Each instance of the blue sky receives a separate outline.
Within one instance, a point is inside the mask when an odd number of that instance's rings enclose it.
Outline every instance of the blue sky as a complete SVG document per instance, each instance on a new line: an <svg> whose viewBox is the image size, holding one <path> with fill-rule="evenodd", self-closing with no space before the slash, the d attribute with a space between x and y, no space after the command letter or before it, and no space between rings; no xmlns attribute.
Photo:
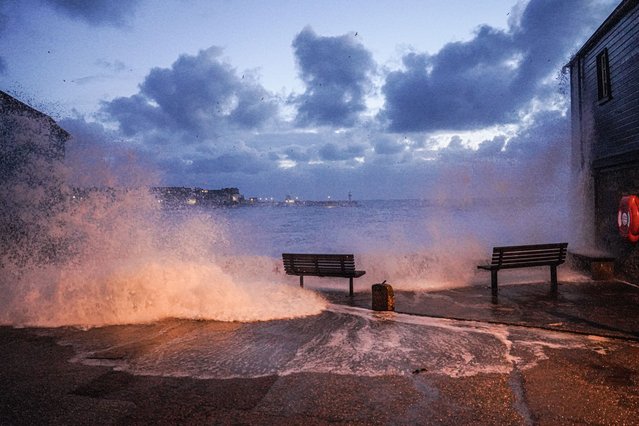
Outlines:
<svg viewBox="0 0 639 426"><path fill-rule="evenodd" d="M616 0L356 1L151 1L0 0L0 88L55 117L75 138L68 149L77 169L90 152L117 168L130 168L131 155L153 171L153 184L215 187L238 186L245 195L282 198L287 194L309 199L344 198L350 189L357 199L510 196L545 184L566 190L569 151L568 88L560 69L617 4Z"/></svg>

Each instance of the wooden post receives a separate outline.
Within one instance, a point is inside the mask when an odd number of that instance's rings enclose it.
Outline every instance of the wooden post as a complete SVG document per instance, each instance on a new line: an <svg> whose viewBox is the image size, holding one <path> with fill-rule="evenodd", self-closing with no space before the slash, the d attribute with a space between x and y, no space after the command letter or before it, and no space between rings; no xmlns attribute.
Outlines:
<svg viewBox="0 0 639 426"><path fill-rule="evenodd" d="M372 309L376 311L394 311L394 295L392 287L384 281L383 283L379 284L374 284L372 287Z"/></svg>
<svg viewBox="0 0 639 426"><path fill-rule="evenodd" d="M300 287L303 288L303 283L304 285L303 279L303 275L300 275Z"/></svg>
<svg viewBox="0 0 639 426"><path fill-rule="evenodd" d="M353 297L352 296L354 295L353 288L353 277L349 277L349 296Z"/></svg>

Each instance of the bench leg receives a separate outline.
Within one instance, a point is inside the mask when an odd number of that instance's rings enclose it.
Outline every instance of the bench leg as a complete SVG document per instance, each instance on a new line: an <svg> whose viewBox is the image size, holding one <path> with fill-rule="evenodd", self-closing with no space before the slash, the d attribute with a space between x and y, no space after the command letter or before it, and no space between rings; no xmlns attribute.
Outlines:
<svg viewBox="0 0 639 426"><path fill-rule="evenodd" d="M491 284L492 296L496 296L498 292L498 277L497 279L498 270L491 270Z"/></svg>
<svg viewBox="0 0 639 426"><path fill-rule="evenodd" d="M557 281L557 267L553 265L554 266L550 266L551 278L551 290L553 291L557 291L558 284Z"/></svg>
<svg viewBox="0 0 639 426"><path fill-rule="evenodd" d="M352 297L354 293L353 292L353 279L351 276L349 279L349 296L351 296Z"/></svg>
<svg viewBox="0 0 639 426"><path fill-rule="evenodd" d="M303 276L304 275L300 275L300 286L302 289L304 285Z"/></svg>

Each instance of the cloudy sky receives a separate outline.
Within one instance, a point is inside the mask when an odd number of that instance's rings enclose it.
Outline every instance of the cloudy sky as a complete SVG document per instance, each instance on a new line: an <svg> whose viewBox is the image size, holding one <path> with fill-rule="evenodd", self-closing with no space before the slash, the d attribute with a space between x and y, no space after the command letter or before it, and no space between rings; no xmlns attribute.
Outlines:
<svg viewBox="0 0 639 426"><path fill-rule="evenodd" d="M355 0L351 1L105 0L0 0L0 89L51 115L75 136L69 156L79 163L92 153L113 163L134 157L151 170L156 184L212 188L236 186L247 196L283 198L287 194L307 199L346 198L349 189L357 199L508 196L542 187L566 189L569 152L568 84L561 68L616 6L619 0Z"/></svg>

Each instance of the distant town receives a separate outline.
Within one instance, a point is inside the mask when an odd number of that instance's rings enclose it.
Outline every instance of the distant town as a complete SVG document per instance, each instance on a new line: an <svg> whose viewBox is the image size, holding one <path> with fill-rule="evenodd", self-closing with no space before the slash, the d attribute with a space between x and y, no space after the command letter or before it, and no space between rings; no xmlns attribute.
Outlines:
<svg viewBox="0 0 639 426"><path fill-rule="evenodd" d="M347 200L330 199L318 201L316 200L302 200L297 197L287 195L282 199L276 199L272 197L261 198L259 197L245 197L240 192L238 188L233 187L218 189L211 189L183 187L152 187L151 192L155 194L158 200L171 207L186 206L227 206L250 205L306 206L325 206L329 207L336 206L350 207L357 206L357 202L352 200L352 193L349 191Z"/></svg>

